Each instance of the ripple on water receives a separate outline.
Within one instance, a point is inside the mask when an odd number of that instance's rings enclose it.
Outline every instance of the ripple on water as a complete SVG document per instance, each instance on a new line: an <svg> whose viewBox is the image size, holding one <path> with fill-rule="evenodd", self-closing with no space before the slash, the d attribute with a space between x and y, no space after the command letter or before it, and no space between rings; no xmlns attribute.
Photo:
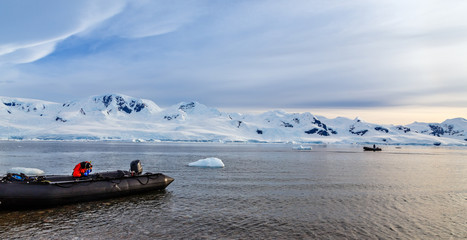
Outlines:
<svg viewBox="0 0 467 240"><path fill-rule="evenodd" d="M78 144L54 143L59 145L45 145L49 152L39 154L41 164L53 158L63 161L71 157L76 160L82 155L89 159L108 158L112 164L127 167L129 157L142 159L144 168L164 172L176 179L166 191L95 202L75 204L54 208L7 212L0 212L0 239L39 239L87 238L96 239L329 239L467 239L466 188L467 162L458 160L461 155L457 149L451 156L448 150L434 154L425 149L406 150L407 152L367 154L353 148L337 151L315 147L307 153L290 151L282 145L265 147L259 146L217 145L211 149L208 145L181 145L173 144L137 145L127 144L121 150L118 144L106 145L101 152L98 146L93 146L93 151L87 151L87 143ZM187 163L205 157L218 156L227 166L222 169L199 169L186 167ZM30 153L12 152L6 148L8 156L16 156L11 160L0 152L6 166L15 164L7 161L31 161ZM59 171L68 172L65 166L52 165ZM41 143L33 148L29 148L42 152Z"/></svg>

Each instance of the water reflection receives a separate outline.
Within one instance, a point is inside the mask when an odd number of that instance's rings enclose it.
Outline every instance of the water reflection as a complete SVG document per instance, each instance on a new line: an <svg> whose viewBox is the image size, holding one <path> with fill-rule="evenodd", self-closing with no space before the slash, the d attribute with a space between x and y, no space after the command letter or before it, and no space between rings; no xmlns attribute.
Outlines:
<svg viewBox="0 0 467 240"><path fill-rule="evenodd" d="M113 232L119 228L126 228L128 224L141 217L153 213L158 213L162 209L166 209L170 203L172 194L166 190L113 199L66 205L50 208L28 209L9 211L5 210L0 213L0 236L6 237L11 236L15 238L28 238L32 236L42 236L48 238L61 238L71 233L74 236L86 236L95 238L99 236L105 236L105 232Z"/></svg>

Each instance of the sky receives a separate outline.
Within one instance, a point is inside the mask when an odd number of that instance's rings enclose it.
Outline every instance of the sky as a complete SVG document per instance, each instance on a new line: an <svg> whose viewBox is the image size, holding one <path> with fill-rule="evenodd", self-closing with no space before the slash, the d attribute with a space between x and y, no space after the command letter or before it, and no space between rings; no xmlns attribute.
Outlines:
<svg viewBox="0 0 467 240"><path fill-rule="evenodd" d="M289 112L307 112L328 117L342 116L377 123L407 124L413 122L441 122L445 119L459 117L467 118L467 13L467 0L352 0L238 0L234 1L206 0L165 1L159 0L40 0L0 0L0 96L31 98L57 102L62 102L110 93L118 93L151 100L163 108L185 101L196 101L223 111L256 112L279 109Z"/></svg>

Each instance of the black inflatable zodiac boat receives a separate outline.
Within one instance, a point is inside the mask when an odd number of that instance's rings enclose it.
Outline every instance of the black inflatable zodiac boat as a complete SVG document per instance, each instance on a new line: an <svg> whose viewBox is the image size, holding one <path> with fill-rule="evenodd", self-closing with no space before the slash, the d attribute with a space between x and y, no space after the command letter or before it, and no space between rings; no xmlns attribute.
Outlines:
<svg viewBox="0 0 467 240"><path fill-rule="evenodd" d="M174 179L161 173L148 173L142 174L142 169L140 161L136 160L131 163L131 171L114 171L91 174L87 177L75 178L71 176L61 175L52 175L29 177L24 175L14 178L10 173L0 180L0 209L17 208L25 208L43 206L51 206L65 204L75 202L89 201L122 196L145 192L165 189Z"/></svg>
<svg viewBox="0 0 467 240"><path fill-rule="evenodd" d="M363 150L366 151L375 151L373 152L378 151L382 151L382 149L378 147L372 146L374 147L363 147Z"/></svg>

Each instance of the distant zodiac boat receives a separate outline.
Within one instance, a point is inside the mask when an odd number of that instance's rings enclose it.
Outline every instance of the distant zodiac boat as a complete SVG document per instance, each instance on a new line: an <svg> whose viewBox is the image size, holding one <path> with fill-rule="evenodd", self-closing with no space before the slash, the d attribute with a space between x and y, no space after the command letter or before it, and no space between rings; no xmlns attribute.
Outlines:
<svg viewBox="0 0 467 240"><path fill-rule="evenodd" d="M372 147L363 147L363 150L366 151L381 151L382 149L378 147L374 147L376 146Z"/></svg>
<svg viewBox="0 0 467 240"><path fill-rule="evenodd" d="M86 177L77 178L65 175L52 175L29 177L25 175L9 174L0 180L0 209L19 208L25 208L43 206L51 206L77 202L89 201L131 195L139 193L165 189L174 179L161 173L148 173L142 174L142 169L139 160L132 161L132 167L131 171L114 171L92 174ZM132 171L135 163L139 165L139 172Z"/></svg>

